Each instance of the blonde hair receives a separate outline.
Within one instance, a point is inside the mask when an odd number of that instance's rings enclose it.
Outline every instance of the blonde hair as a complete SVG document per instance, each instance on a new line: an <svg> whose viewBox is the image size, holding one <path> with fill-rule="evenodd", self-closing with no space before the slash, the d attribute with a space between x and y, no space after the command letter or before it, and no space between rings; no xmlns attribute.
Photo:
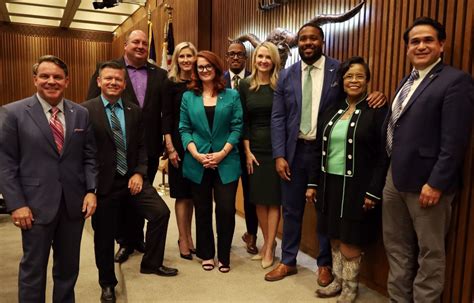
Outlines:
<svg viewBox="0 0 474 303"><path fill-rule="evenodd" d="M271 71L270 80L270 85L273 91L276 87L281 64L279 53L277 47L272 43L267 41L258 45L255 50L252 56L252 72L250 76L249 75L250 81L250 85L249 89L253 91L258 91L261 84L258 79L257 75L258 71L255 65L258 51L263 47L269 51L271 60L273 64L273 67Z"/></svg>
<svg viewBox="0 0 474 303"><path fill-rule="evenodd" d="M178 62L178 58L182 50L183 50L187 48L191 50L192 53L195 58L197 54L197 50L195 46L190 42L182 42L177 45L176 44L175 50L173 53L170 67L170 71L168 73L168 78L172 81L178 83L186 82L184 81L187 79L183 79L181 73Z"/></svg>

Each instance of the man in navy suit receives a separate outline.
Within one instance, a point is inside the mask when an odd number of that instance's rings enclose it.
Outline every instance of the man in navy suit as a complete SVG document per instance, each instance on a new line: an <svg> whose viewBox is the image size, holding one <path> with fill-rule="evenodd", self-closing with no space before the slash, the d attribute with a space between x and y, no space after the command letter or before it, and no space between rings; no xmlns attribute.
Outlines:
<svg viewBox="0 0 474 303"><path fill-rule="evenodd" d="M444 285L445 269L445 237L449 229L451 213L451 204L460 185L463 161L470 136L474 97L474 84L470 75L442 63L441 57L444 49L446 33L443 25L432 19L424 17L418 19L404 32L404 38L407 48L407 56L413 67L411 74L401 81L387 118L384 128L387 155L390 163L383 195L383 236L390 268L388 280L388 293L392 302L439 302Z"/></svg>
<svg viewBox="0 0 474 303"><path fill-rule="evenodd" d="M264 277L268 281L275 281L280 280L289 275L297 273L296 260L301 238L301 230L306 198L305 194L308 183L308 176L312 161L310 155L315 143L318 114L326 110L339 100L343 100L344 96L342 89L337 83L336 73L339 66L339 62L322 54L324 34L321 28L315 24L309 23L302 26L298 32L298 49L302 60L282 71L274 95L271 122L271 131L273 155L276 165L276 169L282 180L283 235L282 242L282 256L281 263ZM331 268L331 249L328 237L318 233L320 252L317 260L318 268L318 285L327 287L333 279ZM385 103L385 97L381 93L375 92L368 97L369 103L375 107ZM308 107L303 111L303 95L308 95L306 88L310 89ZM304 87L302 79L309 80L308 87Z"/></svg>
<svg viewBox="0 0 474 303"><path fill-rule="evenodd" d="M249 254L257 254L258 250L256 244L258 225L258 220L255 205L249 201L249 184L244 149L242 141L241 139L238 146L241 162L242 170L241 181L243 192L246 227L247 231L242 235L242 239L246 244L246 249ZM247 57L246 49L244 45L241 41L235 40L230 43L226 55L227 62L229 66L229 70L224 73L224 78L226 82L226 87L229 88L237 89L239 81L250 75L250 72L245 69Z"/></svg>
<svg viewBox="0 0 474 303"><path fill-rule="evenodd" d="M80 245L84 220L94 213L96 206L96 147L87 109L63 98L65 89L69 82L67 65L60 59L50 55L41 57L33 67L33 80L38 92L31 97L6 105L0 135L0 189L5 199L14 224L22 230L23 257L20 264L19 275L19 302L45 302L46 271L51 246L54 252L53 279L53 302L75 302L74 289L79 270Z"/></svg>

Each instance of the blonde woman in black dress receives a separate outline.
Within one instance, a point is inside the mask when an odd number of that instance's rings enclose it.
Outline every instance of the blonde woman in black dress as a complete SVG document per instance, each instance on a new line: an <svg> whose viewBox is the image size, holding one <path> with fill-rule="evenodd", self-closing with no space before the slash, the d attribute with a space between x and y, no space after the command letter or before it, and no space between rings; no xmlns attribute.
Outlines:
<svg viewBox="0 0 474 303"><path fill-rule="evenodd" d="M193 259L192 255L195 251L191 231L191 226L193 214L193 202L191 198L190 181L182 177L182 160L184 156L184 151L178 129L179 125L180 110L182 95L186 90L191 78L193 65L196 60L197 51L194 45L189 42L181 42L176 47L172 57L172 62L168 76L169 80L166 84L164 101L162 113L162 127L165 138L166 146L166 150L169 160L168 170L169 174L170 196L176 199L175 206L175 210L179 236L178 244L181 258L189 260Z"/></svg>
<svg viewBox="0 0 474 303"><path fill-rule="evenodd" d="M280 68L280 59L276 46L269 42L265 42L257 46L252 58L252 72L250 76L240 82L239 88L244 114L244 143L246 158L246 163L249 179L250 202L256 204L258 220L263 233L264 243L258 255L254 256L252 260L261 260L261 264L264 269L273 265L276 244L275 239L279 221L281 200L280 193L280 178L275 170L270 135L270 123L274 88L276 87L278 75Z"/></svg>

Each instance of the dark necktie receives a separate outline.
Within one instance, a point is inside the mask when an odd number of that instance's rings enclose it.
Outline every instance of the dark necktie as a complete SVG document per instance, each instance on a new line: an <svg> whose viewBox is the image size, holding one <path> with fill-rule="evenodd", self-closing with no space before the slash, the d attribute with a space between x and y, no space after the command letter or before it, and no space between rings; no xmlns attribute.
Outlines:
<svg viewBox="0 0 474 303"><path fill-rule="evenodd" d="M52 107L50 110L51 114L51 118L50 119L49 124L51 128L54 140L59 153L61 153L63 148L64 142L64 130L63 126L61 122L58 118L57 116L60 111L57 107Z"/></svg>
<svg viewBox="0 0 474 303"><path fill-rule="evenodd" d="M393 137L395 125L399 118L401 114L403 109L402 105L408 94L415 80L419 79L419 72L414 69L411 73L408 79L402 87L395 102L395 104L391 114L387 129L387 134L386 149L388 156L391 156L392 151Z"/></svg>
<svg viewBox="0 0 474 303"><path fill-rule="evenodd" d="M239 85L240 79L241 78L237 75L234 75L232 81L233 79L233 89L237 90Z"/></svg>
<svg viewBox="0 0 474 303"><path fill-rule="evenodd" d="M116 169L119 174L123 176L127 173L128 168L127 167L126 152L126 148L122 130L119 120L115 112L116 108L117 108L117 104L108 104L111 112L111 126L116 147L116 157L117 165Z"/></svg>

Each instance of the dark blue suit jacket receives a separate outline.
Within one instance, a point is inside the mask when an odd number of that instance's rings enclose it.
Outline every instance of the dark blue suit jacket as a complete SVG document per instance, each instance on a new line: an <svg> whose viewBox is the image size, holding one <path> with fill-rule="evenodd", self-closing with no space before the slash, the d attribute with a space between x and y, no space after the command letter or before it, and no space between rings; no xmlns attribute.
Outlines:
<svg viewBox="0 0 474 303"><path fill-rule="evenodd" d="M271 135L273 154L273 158L284 157L290 166L293 160L300 127L302 99L301 66L301 60L282 71L281 71L276 89L274 93L271 121ZM336 75L339 67L339 61L326 56L324 76L324 80L319 109L319 113L323 112L343 97L343 93L342 89L338 83Z"/></svg>
<svg viewBox="0 0 474 303"><path fill-rule="evenodd" d="M444 192L451 192L460 186L461 169L467 146L469 142L472 120L474 97L474 82L470 75L440 62L426 76L415 91L401 114L395 126L391 162L393 181L397 190L404 192L420 192L422 187L425 183ZM386 142L388 117L383 128L383 142ZM405 77L401 82L397 91L401 88L409 77ZM391 115L391 108L387 117Z"/></svg>
<svg viewBox="0 0 474 303"><path fill-rule="evenodd" d="M84 107L64 99L64 112L66 128L63 152L59 155L54 141L51 129L37 97L33 96L4 106L6 111L0 132L0 189L6 201L9 212L27 205L31 210L35 219L35 224L48 224L54 219L59 209L60 203L63 196L69 218L76 219L83 217L82 209L83 199L88 189L93 189L97 188L96 150L94 136L87 111Z"/></svg>

